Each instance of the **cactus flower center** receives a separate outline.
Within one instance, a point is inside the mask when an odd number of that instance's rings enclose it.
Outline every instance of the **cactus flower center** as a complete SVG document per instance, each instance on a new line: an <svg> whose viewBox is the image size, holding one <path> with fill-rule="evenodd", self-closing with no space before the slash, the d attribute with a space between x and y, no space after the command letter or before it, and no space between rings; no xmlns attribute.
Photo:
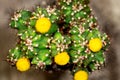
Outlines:
<svg viewBox="0 0 120 80"><path fill-rule="evenodd" d="M45 33L48 32L51 26L51 23L49 19L47 18L39 18L36 22L36 23L35 27L37 31L41 33Z"/></svg>
<svg viewBox="0 0 120 80"><path fill-rule="evenodd" d="M30 63L29 59L23 57L23 58L18 59L17 63L16 64L17 70L22 71L20 72L27 71L30 67Z"/></svg>
<svg viewBox="0 0 120 80"><path fill-rule="evenodd" d="M88 73L84 71L81 70L81 71L76 72L74 75L74 80L88 80Z"/></svg>
<svg viewBox="0 0 120 80"><path fill-rule="evenodd" d="M97 52L101 50L102 46L102 41L98 38L93 38L95 39L91 39L89 42L89 46L88 44L90 50L94 52Z"/></svg>
<svg viewBox="0 0 120 80"><path fill-rule="evenodd" d="M63 53L59 53L59 54L55 56L54 60L56 64L61 65L65 65L69 62L70 58L67 52L61 52Z"/></svg>

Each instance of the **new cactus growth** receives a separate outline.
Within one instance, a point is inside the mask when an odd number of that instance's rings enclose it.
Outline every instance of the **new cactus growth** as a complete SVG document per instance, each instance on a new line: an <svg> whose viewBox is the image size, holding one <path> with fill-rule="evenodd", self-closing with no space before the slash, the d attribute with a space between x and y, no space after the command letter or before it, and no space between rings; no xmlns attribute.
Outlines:
<svg viewBox="0 0 120 80"><path fill-rule="evenodd" d="M54 70L58 68L63 71L63 67L67 67L73 74L74 76L74 80L87 80L88 78L88 73L101 68L104 64L105 60L105 54L104 54L110 42L108 37L106 34L99 31L97 21L93 14L91 9L88 4L89 4L89 0L58 0L55 5L44 8L37 7L34 12L29 11L27 10L23 10L17 11L11 19L10 26L18 30L18 35L19 39L15 48L14 48L9 51L8 60L9 61L14 65L16 64L17 69L20 71L24 71L28 70L30 66L34 65L38 68L43 69L41 70L47 71L50 69L54 71ZM25 64L26 66L23 65Z"/></svg>

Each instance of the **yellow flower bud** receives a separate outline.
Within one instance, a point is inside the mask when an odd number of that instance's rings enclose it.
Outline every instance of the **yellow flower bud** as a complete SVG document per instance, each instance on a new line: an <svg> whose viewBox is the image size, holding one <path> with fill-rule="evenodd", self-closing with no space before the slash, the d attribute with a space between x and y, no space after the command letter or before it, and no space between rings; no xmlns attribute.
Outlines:
<svg viewBox="0 0 120 80"><path fill-rule="evenodd" d="M99 38L95 38L90 40L88 45L90 50L94 52L97 52L101 50L102 46L102 42Z"/></svg>
<svg viewBox="0 0 120 80"><path fill-rule="evenodd" d="M88 73L84 71L81 70L79 71L74 74L74 80L88 80Z"/></svg>
<svg viewBox="0 0 120 80"><path fill-rule="evenodd" d="M48 32L51 26L51 23L49 19L47 18L46 18L42 17L44 18L39 18L36 22L36 23L35 27L37 31L41 33L45 33Z"/></svg>
<svg viewBox="0 0 120 80"><path fill-rule="evenodd" d="M17 70L22 71L27 71L30 67L30 63L29 59L23 57L23 58L18 59L17 63L16 64Z"/></svg>
<svg viewBox="0 0 120 80"><path fill-rule="evenodd" d="M55 56L54 60L56 64L61 65L65 65L69 62L70 58L67 52L61 52L63 53L59 53L59 54Z"/></svg>

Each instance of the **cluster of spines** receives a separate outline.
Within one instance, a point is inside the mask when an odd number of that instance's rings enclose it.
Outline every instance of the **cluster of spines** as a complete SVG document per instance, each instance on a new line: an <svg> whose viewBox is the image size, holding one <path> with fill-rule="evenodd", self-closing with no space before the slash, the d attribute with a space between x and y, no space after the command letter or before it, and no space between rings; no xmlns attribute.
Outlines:
<svg viewBox="0 0 120 80"><path fill-rule="evenodd" d="M60 11L58 10L57 10L56 6L52 6L54 7L52 9L49 5L48 7L44 9L44 8L37 7L36 11L31 14L33 14L33 18L37 19L42 17L46 17L49 18L52 23L56 23L56 21L58 21L60 14L59 15Z"/></svg>
<svg viewBox="0 0 120 80"><path fill-rule="evenodd" d="M91 10L88 6L87 4L83 4L85 5L81 4L84 3L80 1L82 0L75 1L75 0L74 1L70 0L62 0L64 1L61 0L58 4L60 5L62 10L61 11L63 12L61 12L63 15L64 21L67 23L72 23L74 20L76 22L77 20L77 22L81 20L83 20L88 17L91 12Z"/></svg>

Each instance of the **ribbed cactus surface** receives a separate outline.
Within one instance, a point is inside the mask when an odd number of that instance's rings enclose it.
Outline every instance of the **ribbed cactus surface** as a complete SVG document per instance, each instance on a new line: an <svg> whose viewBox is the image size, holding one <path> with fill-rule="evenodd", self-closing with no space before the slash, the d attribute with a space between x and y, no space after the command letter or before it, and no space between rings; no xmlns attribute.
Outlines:
<svg viewBox="0 0 120 80"><path fill-rule="evenodd" d="M84 80L88 79L88 77L87 73L99 69L104 65L105 61L105 52L110 42L109 41L109 37L104 33L99 31L97 21L93 14L91 9L89 6L89 0L58 0L55 5L46 7L47 8L42 8L38 6L33 12L26 10L22 10L15 12L14 16L11 19L11 20L10 24L11 28L17 29L18 31L17 35L19 40L18 41L15 48L10 49L7 60L11 62L12 64L16 66L19 71L24 71L28 70L31 66L35 65L36 67L41 69L44 71L54 70L52 71L68 69L72 72L74 76L74 80Z"/></svg>

